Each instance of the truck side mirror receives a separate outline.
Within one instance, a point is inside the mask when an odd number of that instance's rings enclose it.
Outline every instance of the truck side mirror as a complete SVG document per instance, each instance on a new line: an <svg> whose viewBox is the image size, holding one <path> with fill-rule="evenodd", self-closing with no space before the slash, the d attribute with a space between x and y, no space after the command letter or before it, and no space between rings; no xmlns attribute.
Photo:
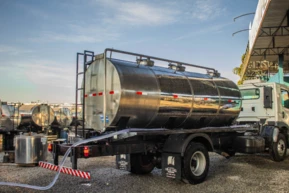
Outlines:
<svg viewBox="0 0 289 193"><path fill-rule="evenodd" d="M272 101L273 103L272 98L272 92L273 88L271 87L264 87L264 102L263 100L264 104L264 108L272 108Z"/></svg>

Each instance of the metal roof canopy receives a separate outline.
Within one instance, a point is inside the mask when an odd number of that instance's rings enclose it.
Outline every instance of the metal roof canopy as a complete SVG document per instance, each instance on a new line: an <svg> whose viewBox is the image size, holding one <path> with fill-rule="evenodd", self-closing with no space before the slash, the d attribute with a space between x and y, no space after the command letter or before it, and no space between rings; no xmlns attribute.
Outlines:
<svg viewBox="0 0 289 193"><path fill-rule="evenodd" d="M278 56L283 53L284 57L284 64L285 71L289 72L289 0L259 0L259 1L252 27L250 24L249 39L249 43L246 51L246 55L241 73L241 80L254 75L254 71L263 71L278 72Z"/></svg>

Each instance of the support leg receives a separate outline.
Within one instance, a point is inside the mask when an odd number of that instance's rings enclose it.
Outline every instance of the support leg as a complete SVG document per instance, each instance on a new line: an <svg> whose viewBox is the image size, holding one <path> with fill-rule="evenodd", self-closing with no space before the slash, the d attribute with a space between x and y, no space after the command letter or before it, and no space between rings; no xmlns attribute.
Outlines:
<svg viewBox="0 0 289 193"><path fill-rule="evenodd" d="M282 54L281 53L278 57L278 69L279 83L283 84L284 82L284 74L283 67L284 55Z"/></svg>
<svg viewBox="0 0 289 193"><path fill-rule="evenodd" d="M71 159L72 163L72 167L73 169L77 169L77 148L72 148L71 155L72 153Z"/></svg>
<svg viewBox="0 0 289 193"><path fill-rule="evenodd" d="M59 147L57 143L54 143L53 146L54 161L54 165L58 165L59 163L58 164L59 160Z"/></svg>

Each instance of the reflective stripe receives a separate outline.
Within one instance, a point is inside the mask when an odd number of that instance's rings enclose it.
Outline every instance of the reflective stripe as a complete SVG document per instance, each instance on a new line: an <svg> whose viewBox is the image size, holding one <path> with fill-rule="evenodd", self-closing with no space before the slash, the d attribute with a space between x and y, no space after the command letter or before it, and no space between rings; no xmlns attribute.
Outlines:
<svg viewBox="0 0 289 193"><path fill-rule="evenodd" d="M84 172L79 170L75 170L71 168L63 167L62 166L61 173L68 174L74 176L80 177L86 179L90 179L90 172ZM39 162L39 166L41 167L55 171L58 171L59 168L60 167L49 163L43 162Z"/></svg>

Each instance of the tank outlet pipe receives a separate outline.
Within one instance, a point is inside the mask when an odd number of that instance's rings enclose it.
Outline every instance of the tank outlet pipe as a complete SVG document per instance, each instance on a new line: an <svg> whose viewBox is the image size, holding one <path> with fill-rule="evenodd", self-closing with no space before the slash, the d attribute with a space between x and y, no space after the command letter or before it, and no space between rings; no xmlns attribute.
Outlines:
<svg viewBox="0 0 289 193"><path fill-rule="evenodd" d="M66 159L70 153L71 152L71 148L74 147L87 143L92 142L97 142L97 141L113 137L118 135L127 134L130 132L130 129L127 129L123 130L115 132L101 136L96 137L88 139L83 140L75 143L67 150L60 164L56 174L54 178L51 183L46 186L38 186L26 184L17 183L9 182L0 182L0 186L8 186L17 187L28 188L38 190L47 190L53 187L59 177L61 169L63 168L64 163Z"/></svg>

